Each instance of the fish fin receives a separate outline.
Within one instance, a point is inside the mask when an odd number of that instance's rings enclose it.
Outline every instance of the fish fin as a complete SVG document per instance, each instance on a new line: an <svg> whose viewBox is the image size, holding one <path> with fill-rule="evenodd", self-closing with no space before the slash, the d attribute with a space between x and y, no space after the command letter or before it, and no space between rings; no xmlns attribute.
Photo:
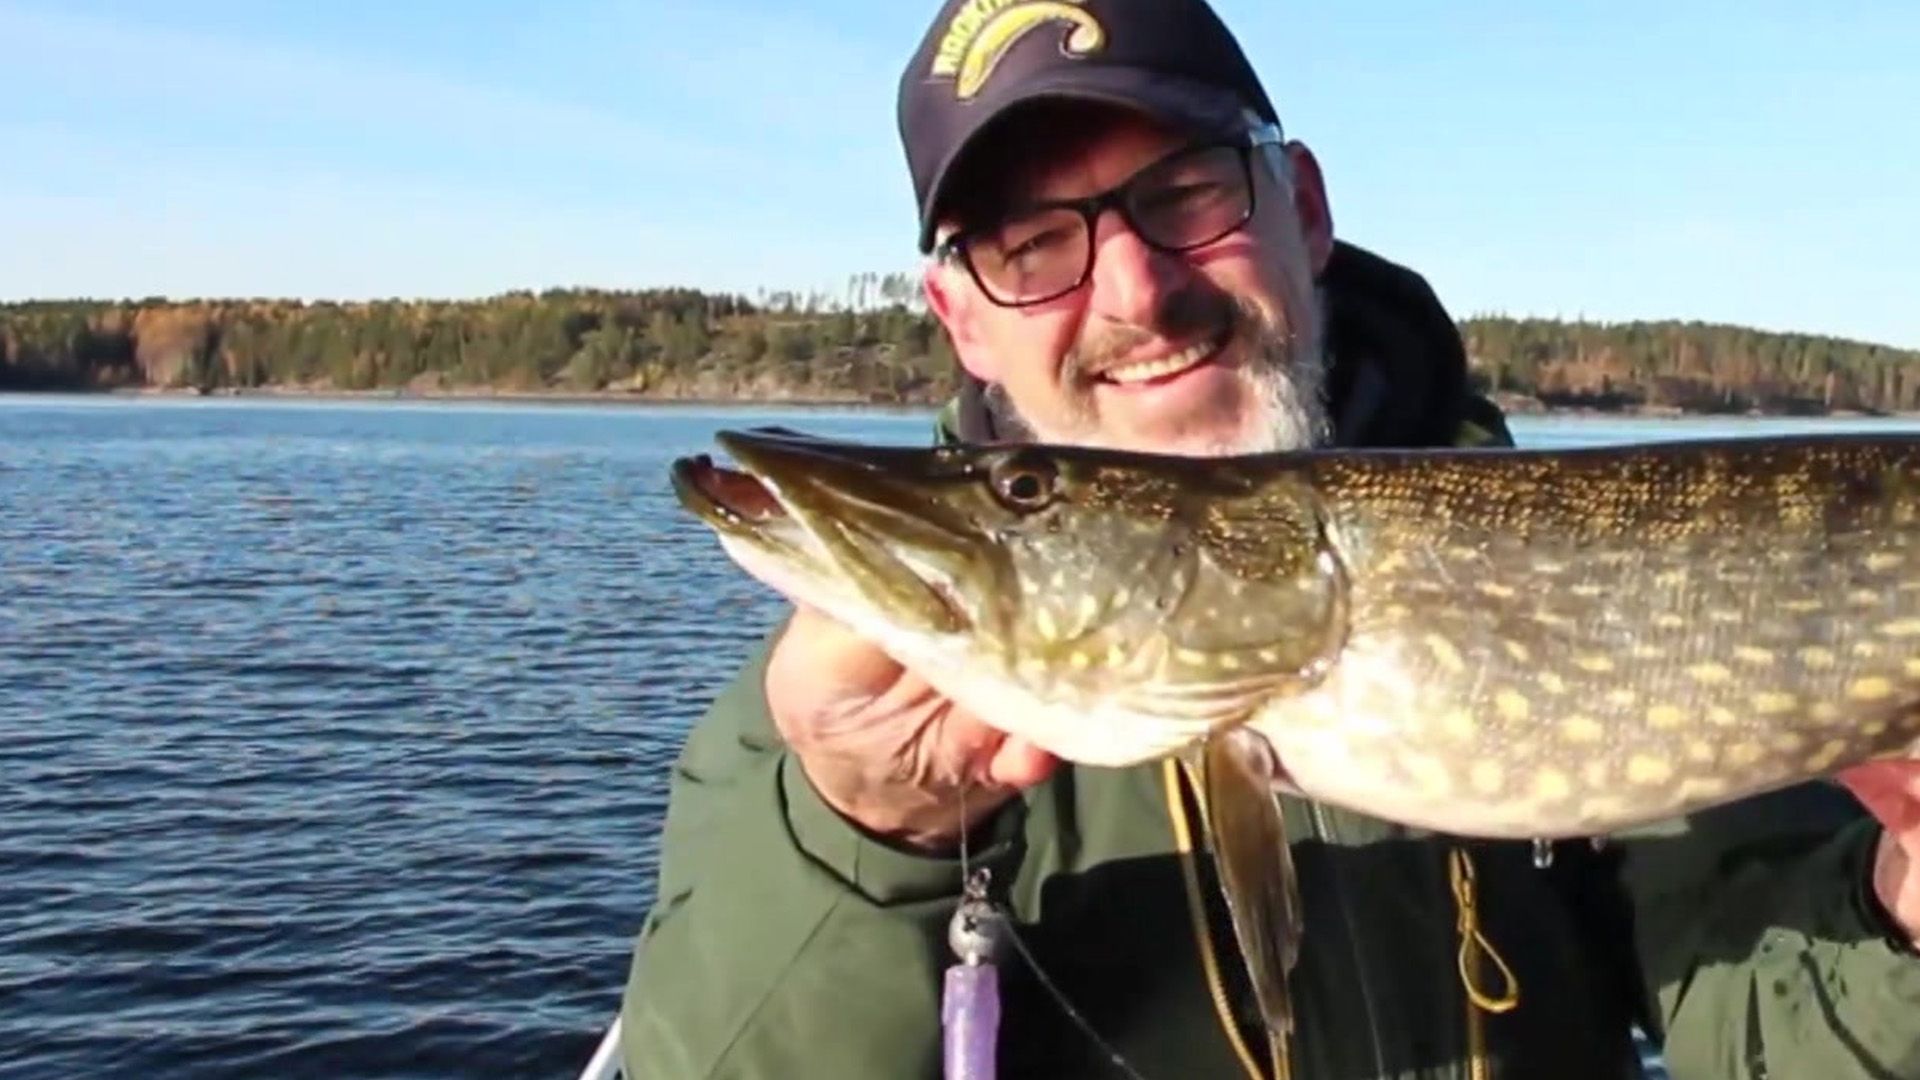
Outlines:
<svg viewBox="0 0 1920 1080"><path fill-rule="evenodd" d="M1234 730L1211 737L1187 753L1184 761L1199 798L1203 828L1216 863L1231 921L1266 1029L1276 1068L1285 1076L1288 1049L1295 1025L1287 978L1298 957L1301 930L1301 902L1281 807L1272 783L1271 754L1252 731Z"/></svg>

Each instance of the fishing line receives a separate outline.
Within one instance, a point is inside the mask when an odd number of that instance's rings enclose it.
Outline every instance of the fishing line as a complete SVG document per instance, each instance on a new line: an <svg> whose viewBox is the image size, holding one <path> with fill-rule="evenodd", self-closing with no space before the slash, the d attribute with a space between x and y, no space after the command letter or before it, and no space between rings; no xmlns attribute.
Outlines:
<svg viewBox="0 0 1920 1080"><path fill-rule="evenodd" d="M945 1080L995 1080L1000 1006L996 961L1002 942L1011 943L1046 992L1127 1080L1146 1080L1098 1032L1041 967L1017 930L1013 914L990 897L991 869L984 866L976 871L971 867L966 810L966 783L960 785L960 831L959 854L964 890L949 927L949 945L959 962L946 969L942 1003Z"/></svg>

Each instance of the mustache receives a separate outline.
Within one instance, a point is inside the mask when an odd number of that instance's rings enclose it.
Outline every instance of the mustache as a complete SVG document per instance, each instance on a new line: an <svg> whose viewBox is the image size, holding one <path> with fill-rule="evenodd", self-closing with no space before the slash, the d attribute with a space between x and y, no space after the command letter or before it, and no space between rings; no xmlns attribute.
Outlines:
<svg viewBox="0 0 1920 1080"><path fill-rule="evenodd" d="M1062 359L1062 373L1068 382L1082 383L1134 351L1157 340L1215 339L1222 340L1237 338L1264 325L1264 315L1250 302L1219 289L1189 288L1169 295L1154 313L1151 326L1126 325L1104 329L1076 343Z"/></svg>

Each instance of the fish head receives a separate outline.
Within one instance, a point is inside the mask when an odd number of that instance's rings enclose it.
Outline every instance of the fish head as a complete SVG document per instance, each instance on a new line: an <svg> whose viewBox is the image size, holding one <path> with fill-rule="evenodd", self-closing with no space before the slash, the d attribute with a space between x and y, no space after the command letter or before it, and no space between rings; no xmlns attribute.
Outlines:
<svg viewBox="0 0 1920 1080"><path fill-rule="evenodd" d="M713 528L731 558L768 585L849 625L986 721L1071 761L1124 765L1161 756L1243 720L1272 694L1318 677L1337 653L1345 630L1346 580L1319 500L1302 472L1279 458L1202 459L1050 445L900 447L858 445L765 431L721 433L718 443L740 466L725 470L703 456L676 461L673 482L683 504Z"/></svg>

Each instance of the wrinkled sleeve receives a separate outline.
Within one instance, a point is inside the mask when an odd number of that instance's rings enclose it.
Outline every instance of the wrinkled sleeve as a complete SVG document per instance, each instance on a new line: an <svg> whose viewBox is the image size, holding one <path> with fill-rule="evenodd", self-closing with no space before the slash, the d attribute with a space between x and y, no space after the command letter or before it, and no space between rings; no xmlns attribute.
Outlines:
<svg viewBox="0 0 1920 1080"><path fill-rule="evenodd" d="M662 838L659 893L636 942L623 1004L622 1062L629 1080L868 1078L938 1077L940 973L947 963L946 926L962 881L957 861L902 852L866 836L824 803L777 737L762 691L769 642L755 654L692 729L673 774ZM975 858L1004 872L1016 861L1012 814L1002 815Z"/></svg>
<svg viewBox="0 0 1920 1080"><path fill-rule="evenodd" d="M1646 1018L1676 1080L1744 1080L1751 1077L1883 1080L1920 1078L1920 955L1895 938L1870 889L1870 864L1882 830L1842 788L1817 783L1754 799L1634 835L1622 843L1621 870L1652 1015Z"/></svg>

